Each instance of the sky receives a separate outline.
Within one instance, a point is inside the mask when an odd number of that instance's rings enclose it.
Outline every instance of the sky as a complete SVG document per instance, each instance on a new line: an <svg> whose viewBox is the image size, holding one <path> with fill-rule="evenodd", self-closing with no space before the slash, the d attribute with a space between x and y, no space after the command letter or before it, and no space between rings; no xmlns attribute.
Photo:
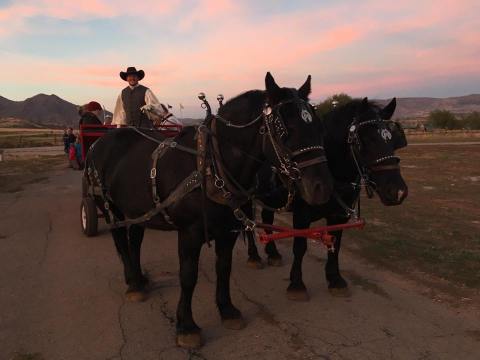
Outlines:
<svg viewBox="0 0 480 360"><path fill-rule="evenodd" d="M353 96L376 98L415 96L441 97L480 93L480 0L407 0L401 1L365 0L261 0L173 0L151 1L101 0L0 0L0 63L3 70L0 95L15 100L22 100L38 93L54 94L79 105L95 99L111 110L119 93L126 85L117 74L131 65L144 70L147 76L141 83L151 88L161 102L172 104L177 115L199 117L203 112L196 96L202 90L213 104L219 92L228 98L250 89L263 89L265 73L270 70L280 86L300 87L308 75L312 75L312 101L319 101L332 94L345 92ZM180 102L186 107L181 115L178 109Z"/></svg>

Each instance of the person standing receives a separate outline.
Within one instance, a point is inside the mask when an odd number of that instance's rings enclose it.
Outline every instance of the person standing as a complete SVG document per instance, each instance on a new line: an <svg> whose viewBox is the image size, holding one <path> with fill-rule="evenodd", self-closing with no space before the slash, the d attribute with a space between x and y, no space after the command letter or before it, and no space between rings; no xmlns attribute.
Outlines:
<svg viewBox="0 0 480 360"><path fill-rule="evenodd" d="M117 99L112 121L112 125L122 126L133 126L141 128L153 128L153 125L151 121L143 110L149 110L154 109L163 113L163 110L157 98L149 88L139 84L139 82L144 78L145 74L143 70L139 70L137 71L135 67L128 67L126 72L120 72L121 79L128 82L128 86L123 89Z"/></svg>
<svg viewBox="0 0 480 360"><path fill-rule="evenodd" d="M64 152L68 155L69 147L69 141L68 143L69 136L67 132L67 129L65 129L63 135Z"/></svg>

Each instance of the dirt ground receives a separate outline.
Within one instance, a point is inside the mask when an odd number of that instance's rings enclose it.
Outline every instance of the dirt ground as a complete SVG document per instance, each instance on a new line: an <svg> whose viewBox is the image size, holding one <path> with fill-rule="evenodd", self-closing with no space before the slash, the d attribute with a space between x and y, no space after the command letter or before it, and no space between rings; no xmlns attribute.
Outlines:
<svg viewBox="0 0 480 360"><path fill-rule="evenodd" d="M364 216L369 224L361 234L349 232L345 243L349 249L378 264L400 272L415 272L421 274L418 278L432 281L423 274L435 275L444 288L449 286L452 293L469 299L480 287L480 197L480 145L443 146L410 146L400 151L402 174L409 187L409 196L401 206L387 208L380 205L378 198L363 201Z"/></svg>
<svg viewBox="0 0 480 360"><path fill-rule="evenodd" d="M298 303L287 300L285 294L291 258L289 241L278 243L286 264L282 267L253 270L246 266L246 246L239 240L235 252L232 280L232 298L247 320L247 327L241 331L226 330L222 326L214 304L215 277L213 248L204 247L201 258L200 276L193 303L195 320L202 327L206 345L197 351L188 351L177 348L174 343L174 314L179 295L175 233L147 231L143 249L143 265L153 282L149 298L145 303L125 303L120 262L115 252L112 240L104 224L98 237L87 238L82 235L79 224L80 174L58 164L55 170L44 175L35 184L26 183L18 191L0 193L0 352L0 359L12 360L127 359L434 359L477 359L480 352L480 304L474 301L452 304L432 299L426 285L368 262L348 251L341 257L342 269L351 286L351 296L344 298L333 297L328 293L323 273L325 249L312 243L304 263L304 276L311 298L309 302Z"/></svg>

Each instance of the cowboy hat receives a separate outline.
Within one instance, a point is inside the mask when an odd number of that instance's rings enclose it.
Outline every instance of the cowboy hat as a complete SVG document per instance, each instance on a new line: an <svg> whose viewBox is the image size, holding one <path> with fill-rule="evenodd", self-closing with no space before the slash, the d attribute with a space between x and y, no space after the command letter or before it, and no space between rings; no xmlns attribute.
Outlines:
<svg viewBox="0 0 480 360"><path fill-rule="evenodd" d="M127 81L127 76L130 75L136 75L138 76L138 80L142 80L144 78L145 74L143 70L139 70L137 71L135 67L128 67L126 72L121 71L120 73L120 77L125 81Z"/></svg>

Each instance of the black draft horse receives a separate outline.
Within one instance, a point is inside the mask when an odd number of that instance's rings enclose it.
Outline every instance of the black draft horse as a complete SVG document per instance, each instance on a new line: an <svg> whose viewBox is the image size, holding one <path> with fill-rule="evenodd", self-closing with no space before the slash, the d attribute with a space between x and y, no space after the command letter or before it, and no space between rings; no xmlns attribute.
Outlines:
<svg viewBox="0 0 480 360"><path fill-rule="evenodd" d="M396 108L396 98L383 108L365 99L355 100L330 112L322 120L326 129L325 146L329 167L334 179L334 192L331 199L326 204L319 206L311 206L301 199L295 197L292 208L294 229L307 229L313 221L325 218L328 225L342 224L348 222L360 193L362 180L367 183L367 193L373 195L372 190L376 191L384 205L388 206L401 204L408 194L408 188L401 175L399 164L400 159L394 155L395 150L406 146L407 142L400 124L390 120ZM290 274L290 283L287 290L287 297L292 300L305 301L309 299L307 290L302 278L302 261L307 248L307 239L302 237L295 237L293 247L294 258ZM348 288L347 283L340 273L338 260L341 245L342 231L337 231L331 234L335 237L334 251L329 251L325 270L329 291L335 295L345 295ZM247 232L248 242L249 265L256 268L262 268L262 262L251 233ZM270 242L265 247L269 265L281 266L281 256L274 243ZM284 189L276 191L271 185L268 197L263 199L267 205L279 206L279 201L285 197ZM271 210L262 209L262 222L273 224L274 214ZM271 181L270 175L262 171L263 178L260 181L265 189Z"/></svg>
<svg viewBox="0 0 480 360"><path fill-rule="evenodd" d="M333 183L324 153L321 123L315 120L314 110L308 103L308 96L311 90L311 77L298 89L280 88L269 72L265 79L266 91L255 90L249 91L230 100L205 125L198 127L186 127L162 153L152 168L152 155L164 138L153 131L132 128L118 129L107 134L91 147L87 160L87 182L103 189L104 196L96 199L99 206L105 201L117 224L111 231L115 245L123 263L128 299L142 301L148 280L141 270L140 251L145 227L178 231L178 246L181 292L176 315L176 341L179 346L190 348L198 347L202 343L200 331L192 316L192 296L197 282L199 254L206 236L215 240L217 284L216 289L216 302L224 327L240 330L244 324L241 313L232 303L230 295L230 279L232 252L238 234L233 231L242 225L229 207L205 197L200 187L209 188L208 179L213 178L210 188L225 190L227 182L236 184L237 189L254 189L256 171L266 162L278 168L280 173L293 180L303 199L312 206L327 202L333 189ZM179 196L158 214L143 222L129 226L122 220L141 217L155 206L152 196L166 202L182 183L187 187L195 180L190 176L198 170L199 147L197 138L204 132L208 133L210 143L217 143L217 149L211 146L204 159L210 165L202 177L207 182ZM221 178L222 174L229 178Z"/></svg>

